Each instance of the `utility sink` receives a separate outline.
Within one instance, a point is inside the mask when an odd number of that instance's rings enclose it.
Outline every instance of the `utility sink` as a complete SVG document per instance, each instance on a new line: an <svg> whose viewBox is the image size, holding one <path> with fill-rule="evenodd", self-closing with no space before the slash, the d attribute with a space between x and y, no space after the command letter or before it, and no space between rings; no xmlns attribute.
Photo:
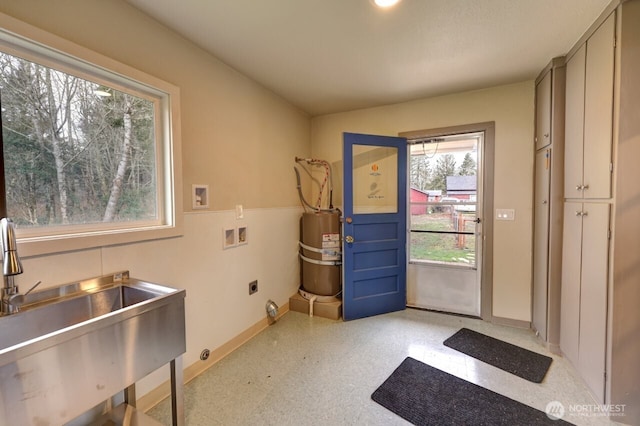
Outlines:
<svg viewBox="0 0 640 426"><path fill-rule="evenodd" d="M177 359L185 352L184 291L131 278L126 271L29 293L18 313L0 317L0 418L10 424L59 425L70 421L126 388L158 368Z"/></svg>
<svg viewBox="0 0 640 426"><path fill-rule="evenodd" d="M145 283L133 283L129 285L122 284L113 286L104 286L60 295L49 291L55 296L51 298L44 298L36 292L26 296L27 302L31 299L35 299L35 303L23 305L19 313L0 318L0 353L4 354L6 350L25 342L36 343L32 340L47 337L54 337L48 335L88 321L149 300L164 295L168 293L166 288Z"/></svg>

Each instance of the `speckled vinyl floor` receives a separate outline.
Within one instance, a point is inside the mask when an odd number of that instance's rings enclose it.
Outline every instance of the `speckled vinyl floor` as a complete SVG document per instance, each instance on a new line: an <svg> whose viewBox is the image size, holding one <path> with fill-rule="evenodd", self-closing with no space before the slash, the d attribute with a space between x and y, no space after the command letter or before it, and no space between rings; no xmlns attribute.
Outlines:
<svg viewBox="0 0 640 426"><path fill-rule="evenodd" d="M549 353L539 344L531 331L489 324L480 320L412 309L348 322L335 321L294 312L287 313L276 323L186 385L185 390L186 424L190 426L235 425L406 425L406 421L371 400L370 395L395 369L408 356L543 411L550 401L559 401L568 409L563 419L578 425L606 425L615 423L582 410L582 415L568 412L570 406L591 407L594 402L565 359ZM549 372L541 384L529 382L444 346L442 342L463 326L522 347L554 357ZM147 413L165 425L170 425L170 403L166 400Z"/></svg>

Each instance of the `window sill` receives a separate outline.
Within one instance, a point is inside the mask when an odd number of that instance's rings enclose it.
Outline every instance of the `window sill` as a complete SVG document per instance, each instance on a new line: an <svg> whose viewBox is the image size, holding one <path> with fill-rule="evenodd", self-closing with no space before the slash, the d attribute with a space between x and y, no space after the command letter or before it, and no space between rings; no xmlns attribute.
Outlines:
<svg viewBox="0 0 640 426"><path fill-rule="evenodd" d="M149 227L142 229L131 229L115 231L100 231L82 234L73 234L42 237L17 238L18 250L21 257L26 257L59 253L64 252L90 249L121 244L132 244L140 242L170 238L181 237L183 233L182 217L178 216L175 226L167 226Z"/></svg>

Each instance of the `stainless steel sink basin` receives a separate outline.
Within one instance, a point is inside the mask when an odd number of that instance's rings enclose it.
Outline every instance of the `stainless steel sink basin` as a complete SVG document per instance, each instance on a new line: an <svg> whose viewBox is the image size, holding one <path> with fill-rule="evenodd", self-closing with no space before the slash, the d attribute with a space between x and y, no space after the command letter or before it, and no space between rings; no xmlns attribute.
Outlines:
<svg viewBox="0 0 640 426"><path fill-rule="evenodd" d="M54 333L95 318L100 317L154 298L167 294L167 288L137 281L128 285L124 284L116 285L109 283L82 290L64 287L58 287L54 290L46 290L26 296L27 301L19 313L0 318L0 354L18 344L40 338L49 337L49 333Z"/></svg>
<svg viewBox="0 0 640 426"><path fill-rule="evenodd" d="M184 301L185 291L130 278L128 272L118 273L27 294L20 312L0 318L0 418L10 424L58 425L67 422L126 388L161 366L181 356L185 351Z"/></svg>

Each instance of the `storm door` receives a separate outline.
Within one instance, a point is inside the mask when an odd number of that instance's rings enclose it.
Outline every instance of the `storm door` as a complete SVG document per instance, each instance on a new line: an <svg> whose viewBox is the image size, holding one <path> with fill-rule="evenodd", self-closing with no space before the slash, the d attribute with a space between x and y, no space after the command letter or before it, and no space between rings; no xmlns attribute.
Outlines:
<svg viewBox="0 0 640 426"><path fill-rule="evenodd" d="M417 307L476 316L481 315L481 289L483 188L482 158L484 142L484 132L474 132L409 140L409 212L410 230L409 253L408 305Z"/></svg>

